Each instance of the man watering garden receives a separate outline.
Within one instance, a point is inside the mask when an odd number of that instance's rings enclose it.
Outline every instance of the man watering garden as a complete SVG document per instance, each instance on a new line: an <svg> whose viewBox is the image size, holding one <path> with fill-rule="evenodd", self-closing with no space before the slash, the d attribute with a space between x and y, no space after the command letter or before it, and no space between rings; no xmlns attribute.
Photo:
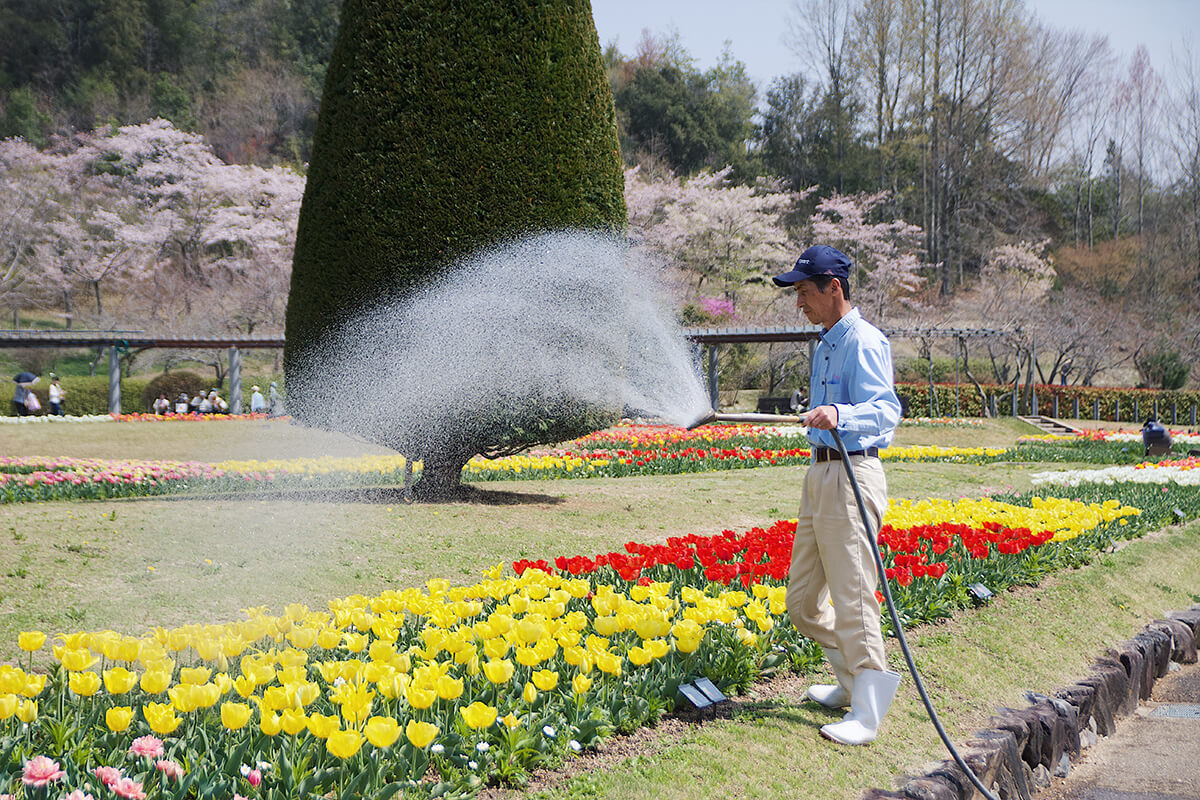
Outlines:
<svg viewBox="0 0 1200 800"><path fill-rule="evenodd" d="M805 418L813 448L813 461L805 476L787 588L787 608L794 627L823 647L838 684L810 686L807 697L831 709L850 707L843 721L822 726L822 736L843 744L864 744L873 741L899 683L900 674L887 670L876 590L877 580L873 557L831 430L839 431L876 532L888 504L886 479L877 453L890 444L901 412L894 386L890 344L882 332L864 320L850 302L848 281L853 262L833 246L817 245L804 251L791 271L773 278L777 286L796 286L797 306L811 322L823 327L813 358L810 379L810 406Z"/></svg>

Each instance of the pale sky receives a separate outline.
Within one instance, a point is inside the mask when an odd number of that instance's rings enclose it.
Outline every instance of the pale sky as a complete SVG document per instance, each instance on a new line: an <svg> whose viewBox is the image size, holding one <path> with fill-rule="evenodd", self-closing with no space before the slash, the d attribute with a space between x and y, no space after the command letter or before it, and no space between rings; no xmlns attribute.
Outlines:
<svg viewBox="0 0 1200 800"><path fill-rule="evenodd" d="M773 78L805 69L799 57L783 42L793 1L787 0L592 0L593 13L602 47L615 40L623 54L630 55L645 28L656 34L678 31L682 44L695 59L697 68L703 70L717 64L726 39L730 41L733 56L744 63L762 93ZM1127 63L1138 44L1146 44L1155 70L1169 76L1172 46L1177 50L1185 37L1194 42L1200 31L1200 0L1025 0L1025 5L1051 27L1108 35L1115 52Z"/></svg>

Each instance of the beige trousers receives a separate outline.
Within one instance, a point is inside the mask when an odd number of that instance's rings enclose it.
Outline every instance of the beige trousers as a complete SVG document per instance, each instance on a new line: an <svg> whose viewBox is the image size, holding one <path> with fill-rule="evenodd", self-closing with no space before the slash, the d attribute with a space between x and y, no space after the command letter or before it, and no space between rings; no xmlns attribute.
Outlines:
<svg viewBox="0 0 1200 800"><path fill-rule="evenodd" d="M875 594L878 581L873 557L867 543L860 515L841 460L811 464L805 476L800 510L793 548L786 599L789 616L797 630L826 648L839 649L854 676L865 669L883 670L887 669L880 623L880 606ZM852 455L850 459L869 516L877 532L887 504L887 482L879 459Z"/></svg>

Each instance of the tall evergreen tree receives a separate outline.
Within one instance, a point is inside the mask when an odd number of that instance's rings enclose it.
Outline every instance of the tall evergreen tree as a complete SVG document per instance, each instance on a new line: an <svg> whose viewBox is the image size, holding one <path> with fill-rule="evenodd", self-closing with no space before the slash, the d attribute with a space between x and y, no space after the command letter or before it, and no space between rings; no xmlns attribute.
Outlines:
<svg viewBox="0 0 1200 800"><path fill-rule="evenodd" d="M613 108L589 0L346 0L327 75L297 236L288 311L285 361L291 410L302 423L336 430L343 387L339 371L315 360L341 323L381 297L403 298L464 257L520 234L569 227L616 230L625 226L623 176ZM462 465L477 452L491 452L496 444L525 446L582 432L589 424L586 412L559 406L547 424L545 409L495 409L503 423L480 427L473 415L440 441L384 425L372 434L379 442L424 460L423 494L432 495L456 489Z"/></svg>

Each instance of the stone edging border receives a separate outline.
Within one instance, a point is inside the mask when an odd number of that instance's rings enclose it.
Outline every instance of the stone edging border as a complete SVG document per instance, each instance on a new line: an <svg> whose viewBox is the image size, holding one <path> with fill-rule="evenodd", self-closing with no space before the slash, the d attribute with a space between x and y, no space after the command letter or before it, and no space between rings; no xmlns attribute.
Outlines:
<svg viewBox="0 0 1200 800"><path fill-rule="evenodd" d="M1002 709L990 721L990 727L972 734L958 751L983 784L1002 800L1031 800L1038 788L1034 775L1065 774L1071 760L1100 736L1112 734L1117 719L1130 715L1151 694L1155 681L1168 673L1170 661L1186 664L1197 663L1197 642L1200 638L1200 604L1188 610L1168 613L1167 618L1153 621L1131 640L1107 651L1095 662L1090 676L1059 690L1051 697L1029 692L1030 706L1023 709ZM900 791L868 789L861 796L862 800L976 800L980 795L954 760L947 760L931 772L908 780Z"/></svg>

